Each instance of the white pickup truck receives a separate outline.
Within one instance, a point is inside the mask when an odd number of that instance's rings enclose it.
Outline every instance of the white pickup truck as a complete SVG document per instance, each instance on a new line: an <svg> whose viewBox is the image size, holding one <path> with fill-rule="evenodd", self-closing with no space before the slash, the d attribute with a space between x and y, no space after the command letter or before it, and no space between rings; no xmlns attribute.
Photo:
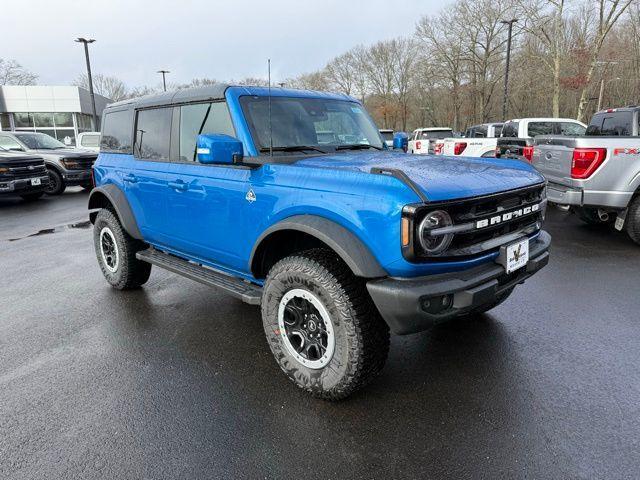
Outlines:
<svg viewBox="0 0 640 480"><path fill-rule="evenodd" d="M625 230L632 239L640 245L640 135L640 107L628 107L600 111L593 116L584 136L571 137L549 136L538 137L533 148L532 163L548 180L547 196L549 201L561 205L567 205L587 224L603 224L615 222L616 229Z"/></svg>
<svg viewBox="0 0 640 480"><path fill-rule="evenodd" d="M491 157L495 156L497 141L496 137L499 137L504 123L486 123L473 126L466 130L464 138L446 138L441 141L437 141L434 147L434 153L437 155L460 156L479 157Z"/></svg>
<svg viewBox="0 0 640 480"><path fill-rule="evenodd" d="M409 138L408 145L408 154L434 154L434 145L436 141L453 136L453 132L452 128L434 127L428 128L421 128L414 130Z"/></svg>
<svg viewBox="0 0 640 480"><path fill-rule="evenodd" d="M498 157L522 159L531 162L533 153L534 138L541 135L576 136L584 135L587 127L583 123L573 119L561 118L524 118L505 121L500 137L497 141L495 156Z"/></svg>

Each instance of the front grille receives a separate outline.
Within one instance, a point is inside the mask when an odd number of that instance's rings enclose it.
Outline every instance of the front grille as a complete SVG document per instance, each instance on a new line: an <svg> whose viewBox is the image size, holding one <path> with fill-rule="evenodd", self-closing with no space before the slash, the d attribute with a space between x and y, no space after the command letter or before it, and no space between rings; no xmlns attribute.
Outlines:
<svg viewBox="0 0 640 480"><path fill-rule="evenodd" d="M96 159L98 156L84 156L82 157L72 157L62 159L66 162L70 162L78 165L74 167L68 169L79 170L90 170Z"/></svg>
<svg viewBox="0 0 640 480"><path fill-rule="evenodd" d="M12 179L31 178L37 176L42 176L48 174L43 160L20 160L0 163L0 167L9 169L9 171L1 175L6 178L9 177Z"/></svg>
<svg viewBox="0 0 640 480"><path fill-rule="evenodd" d="M416 210L413 223L414 238L418 239L420 222L429 211L441 209L449 213L455 227L467 225L469 229L455 233L449 246L445 252L438 257L428 256L420 253L419 242L415 241L405 256L416 261L449 261L466 259L493 251L497 251L501 245L523 235L530 235L539 230L544 214L546 203L543 184L484 197L471 198L467 200L426 205ZM539 206L537 211L503 220L503 215L512 212L523 211L528 208ZM486 226L476 227L483 221L487 222ZM501 220L495 223L490 223L492 218Z"/></svg>

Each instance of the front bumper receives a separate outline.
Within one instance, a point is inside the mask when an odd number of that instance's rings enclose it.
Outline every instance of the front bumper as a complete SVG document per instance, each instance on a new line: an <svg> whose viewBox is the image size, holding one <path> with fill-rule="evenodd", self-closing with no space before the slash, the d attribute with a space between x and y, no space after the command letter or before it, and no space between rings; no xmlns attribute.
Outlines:
<svg viewBox="0 0 640 480"><path fill-rule="evenodd" d="M387 278L369 281L367 288L377 308L393 332L400 335L414 333L427 329L433 325L490 304L494 301L499 294L523 282L547 264L549 257L548 249L550 244L551 236L542 230L535 239L530 240L529 251L529 260L526 266L510 274L506 274L504 267L496 263L485 264L469 270L415 278ZM432 306L435 301L441 302L444 298L450 306L434 314Z"/></svg>
<svg viewBox="0 0 640 480"><path fill-rule="evenodd" d="M32 185L31 180L33 178L27 178L7 180L0 180L0 194L20 194L35 193L43 190L48 186L49 178L46 174L45 176L32 177L40 179L40 185Z"/></svg>
<svg viewBox="0 0 640 480"><path fill-rule="evenodd" d="M91 182L91 170L66 170L63 174L64 181L67 186L72 186L90 184Z"/></svg>

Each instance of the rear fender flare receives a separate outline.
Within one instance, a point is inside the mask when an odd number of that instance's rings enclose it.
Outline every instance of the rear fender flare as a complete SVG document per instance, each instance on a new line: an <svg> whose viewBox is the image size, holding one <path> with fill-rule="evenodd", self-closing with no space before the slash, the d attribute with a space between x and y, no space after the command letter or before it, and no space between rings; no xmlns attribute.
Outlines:
<svg viewBox="0 0 640 480"><path fill-rule="evenodd" d="M143 238L134 215L124 192L118 186L111 184L97 187L91 191L88 204L88 209L93 210L106 207L107 203L112 205L121 224L127 233L132 237L136 239L142 240ZM90 213L90 221L94 222L97 212Z"/></svg>

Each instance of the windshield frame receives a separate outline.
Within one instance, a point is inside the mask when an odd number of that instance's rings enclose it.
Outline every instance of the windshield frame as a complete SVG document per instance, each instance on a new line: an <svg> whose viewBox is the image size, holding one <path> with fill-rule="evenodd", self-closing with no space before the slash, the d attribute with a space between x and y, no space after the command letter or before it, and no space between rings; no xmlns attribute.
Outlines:
<svg viewBox="0 0 640 480"><path fill-rule="evenodd" d="M287 151L275 151L281 147L295 147L296 145L274 145L273 157L268 153L269 145L262 145L259 135L255 128L253 116L248 111L248 102L252 99L263 102L269 98L264 95L256 95L246 94L238 96L238 103L252 143L257 156L251 156L260 163L265 159L276 161L284 160L288 157L292 161L313 156L333 155L353 151L373 151L387 149L386 145L374 121L361 103L354 99L344 98L326 98L321 96L287 95L275 95L271 97L272 107L275 102L291 100L303 102L308 101L314 101L345 104L349 105L353 108L357 107L359 111L353 112L363 116L363 120L368 122L370 136L363 132L370 143L355 143L351 141L332 144L305 142L305 145L313 146L315 150ZM352 150L348 149L349 144L358 147ZM316 130L316 134L327 132L323 130ZM370 149L366 149L363 145L371 145Z"/></svg>
<svg viewBox="0 0 640 480"><path fill-rule="evenodd" d="M33 150L53 150L64 149L68 148L65 144L47 134L40 132L11 132L16 140L23 145L26 149ZM43 138L46 137L47 141L53 141L52 145L57 145L54 147L45 147L39 142L38 138ZM36 146L32 146L23 139L26 137L31 137L40 145Z"/></svg>

